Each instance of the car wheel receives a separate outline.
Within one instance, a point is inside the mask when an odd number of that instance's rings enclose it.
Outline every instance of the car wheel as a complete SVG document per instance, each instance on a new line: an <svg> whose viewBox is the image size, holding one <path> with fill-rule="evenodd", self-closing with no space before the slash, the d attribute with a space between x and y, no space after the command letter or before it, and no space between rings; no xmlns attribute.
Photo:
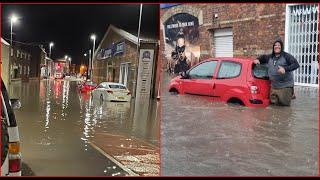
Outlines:
<svg viewBox="0 0 320 180"><path fill-rule="evenodd" d="M172 89L171 91L170 89L170 94L173 95L178 95L179 94L177 90L176 89Z"/></svg>

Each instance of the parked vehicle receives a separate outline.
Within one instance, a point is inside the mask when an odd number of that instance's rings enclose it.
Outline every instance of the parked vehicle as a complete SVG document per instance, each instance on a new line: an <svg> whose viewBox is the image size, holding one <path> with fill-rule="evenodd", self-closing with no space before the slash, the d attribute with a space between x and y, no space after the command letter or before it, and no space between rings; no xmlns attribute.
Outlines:
<svg viewBox="0 0 320 180"><path fill-rule="evenodd" d="M253 64L253 59L235 58L212 58L198 64L186 72L172 79L169 88L169 92L176 94L190 94L214 97L215 99L227 102L242 104L249 107L267 107L270 103L269 96L270 86L270 82L268 78L268 70L266 66Z"/></svg>
<svg viewBox="0 0 320 180"><path fill-rule="evenodd" d="M19 99L9 99L8 93L4 84L1 79L1 126L2 130L1 135L1 176L21 176L21 161L20 142L18 126L15 117L13 109L19 109L21 106Z"/></svg>
<svg viewBox="0 0 320 180"><path fill-rule="evenodd" d="M99 99L102 101L106 100L107 101L118 101L127 102L131 100L131 94L129 90L123 84L110 82L104 82L100 84L99 84L96 89L92 91L92 94L93 98L98 99Z"/></svg>
<svg viewBox="0 0 320 180"><path fill-rule="evenodd" d="M55 79L63 79L63 75L60 73L56 72L55 75Z"/></svg>
<svg viewBox="0 0 320 180"><path fill-rule="evenodd" d="M85 93L89 92L93 90L97 87L97 84L90 80L88 80L84 82L78 86L81 93Z"/></svg>

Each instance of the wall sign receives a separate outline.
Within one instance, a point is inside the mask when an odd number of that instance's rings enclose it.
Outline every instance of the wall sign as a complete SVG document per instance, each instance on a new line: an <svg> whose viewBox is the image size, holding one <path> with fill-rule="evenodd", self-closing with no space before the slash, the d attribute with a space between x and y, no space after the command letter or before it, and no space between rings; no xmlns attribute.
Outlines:
<svg viewBox="0 0 320 180"><path fill-rule="evenodd" d="M150 96L153 71L154 51L153 49L140 49L139 64L138 71L137 88L136 95L137 99L144 98L149 99Z"/></svg>
<svg viewBox="0 0 320 180"><path fill-rule="evenodd" d="M100 49L97 53L96 57L98 60L107 59L111 57L123 55L123 54L125 50L125 41L123 40L121 41L120 41L116 43L114 43L110 46L104 49Z"/></svg>

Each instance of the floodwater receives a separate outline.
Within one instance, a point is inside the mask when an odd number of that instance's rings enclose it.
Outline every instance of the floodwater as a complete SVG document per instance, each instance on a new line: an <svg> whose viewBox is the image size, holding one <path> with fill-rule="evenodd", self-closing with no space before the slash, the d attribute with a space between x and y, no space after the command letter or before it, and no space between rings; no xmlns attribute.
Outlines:
<svg viewBox="0 0 320 180"><path fill-rule="evenodd" d="M163 77L162 98L162 115L161 148L162 175L179 176L189 175L194 176L284 176L318 176L318 157L319 151L318 137L319 133L318 106L318 89L309 87L295 87L295 92L298 99L293 100L291 107L270 106L266 108L250 108L238 105L227 104L222 102L215 102L210 98L188 95L170 95L168 92L168 86L170 78L165 72Z"/></svg>
<svg viewBox="0 0 320 180"><path fill-rule="evenodd" d="M115 144L119 141L112 142L104 140L104 136L100 137L99 142L95 142L95 137L99 134L109 134L136 139L157 146L159 142L159 124L155 115L156 103L152 101L143 102L144 106L134 108L134 98L131 102L123 103L116 103L95 101L90 94L82 94L78 92L76 88L77 82L65 80L43 80L39 81L31 81L27 83L22 83L12 84L9 91L11 98L19 98L23 107L15 112L20 132L23 166L23 175L49 176L125 176L130 174L112 160L96 149L92 144L93 143L97 146L102 145ZM139 111L147 108L153 113L145 113L149 116L140 116Z"/></svg>

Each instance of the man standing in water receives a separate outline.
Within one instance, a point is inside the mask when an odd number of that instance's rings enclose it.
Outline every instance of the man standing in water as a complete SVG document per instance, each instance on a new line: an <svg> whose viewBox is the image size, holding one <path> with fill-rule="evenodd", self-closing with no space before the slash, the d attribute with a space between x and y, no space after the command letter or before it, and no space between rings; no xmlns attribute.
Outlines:
<svg viewBox="0 0 320 180"><path fill-rule="evenodd" d="M271 103L276 104L287 106L290 106L292 98L294 94L293 90L294 86L293 71L299 68L300 66L297 60L290 54L283 51L284 46L282 41L279 39L274 42L272 54L259 56L255 61L254 59L254 64L262 64L266 63L268 67L268 74L271 81L270 99Z"/></svg>

